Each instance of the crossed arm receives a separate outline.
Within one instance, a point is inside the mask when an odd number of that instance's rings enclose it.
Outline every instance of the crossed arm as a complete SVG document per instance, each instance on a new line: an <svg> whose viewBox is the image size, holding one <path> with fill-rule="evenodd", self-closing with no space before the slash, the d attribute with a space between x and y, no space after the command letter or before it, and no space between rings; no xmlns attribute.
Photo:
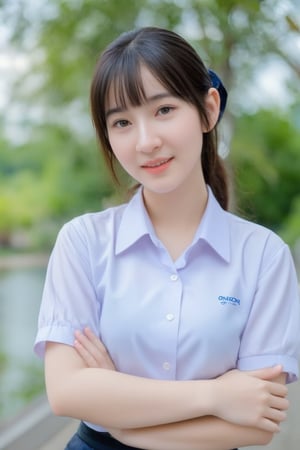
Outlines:
<svg viewBox="0 0 300 450"><path fill-rule="evenodd" d="M132 376L117 372L102 343L88 329L83 333L77 333L74 347L53 343L47 343L45 363L46 383L49 400L54 413L84 420L104 426L117 439L128 445L155 450L174 449L221 450L249 445L262 445L268 443L275 432L279 431L279 423L285 419L288 403L286 399L287 389L284 385L284 375L280 366L247 373L236 370L231 371L214 380L184 381L169 381L155 380Z"/></svg>

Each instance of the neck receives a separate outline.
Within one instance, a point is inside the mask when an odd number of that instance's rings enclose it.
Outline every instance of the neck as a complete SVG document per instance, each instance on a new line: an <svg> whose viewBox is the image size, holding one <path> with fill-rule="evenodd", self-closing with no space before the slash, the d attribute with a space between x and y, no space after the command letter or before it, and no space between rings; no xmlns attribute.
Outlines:
<svg viewBox="0 0 300 450"><path fill-rule="evenodd" d="M191 243L198 227L206 207L208 196L206 186L204 182L199 183L188 191L183 189L179 189L170 193L164 194L158 194L144 189L143 193L145 205L157 235L168 251L171 257L175 261Z"/></svg>
<svg viewBox="0 0 300 450"><path fill-rule="evenodd" d="M144 189L143 193L145 205L151 220L155 229L163 227L177 228L196 227L199 225L203 214L206 207L208 194L204 180L200 180L196 187L194 184L188 191L185 189L178 189L172 192L163 194L158 194Z"/></svg>

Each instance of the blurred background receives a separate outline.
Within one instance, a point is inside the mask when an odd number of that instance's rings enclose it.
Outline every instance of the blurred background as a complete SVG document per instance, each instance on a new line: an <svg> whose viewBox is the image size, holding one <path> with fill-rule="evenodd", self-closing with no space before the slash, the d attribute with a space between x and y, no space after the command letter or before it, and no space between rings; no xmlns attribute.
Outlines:
<svg viewBox="0 0 300 450"><path fill-rule="evenodd" d="M291 247L299 274L300 258L300 17L299 0L173 0L0 0L0 423L10 419L44 391L42 364L31 352L36 330L37 318L47 260L57 233L62 224L76 215L101 209L118 200L119 195L107 174L97 146L89 112L89 87L96 61L103 48L120 33L138 26L154 25L173 29L188 39L196 48L208 66L220 74L229 92L228 108L220 128L220 152L227 161L232 180L233 192L232 210L277 232Z"/></svg>

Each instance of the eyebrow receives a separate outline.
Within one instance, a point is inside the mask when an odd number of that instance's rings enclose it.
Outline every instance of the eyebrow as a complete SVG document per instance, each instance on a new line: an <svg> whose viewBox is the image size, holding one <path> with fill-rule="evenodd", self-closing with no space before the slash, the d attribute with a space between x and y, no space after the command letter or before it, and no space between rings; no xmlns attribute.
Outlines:
<svg viewBox="0 0 300 450"><path fill-rule="evenodd" d="M162 93L156 94L145 99L146 103L150 103L155 101L169 97L173 97L173 95L168 92L164 92ZM108 117L116 113L121 113L125 111L126 111L127 108L120 107L116 106L116 107L108 109L105 114L107 120L108 118Z"/></svg>

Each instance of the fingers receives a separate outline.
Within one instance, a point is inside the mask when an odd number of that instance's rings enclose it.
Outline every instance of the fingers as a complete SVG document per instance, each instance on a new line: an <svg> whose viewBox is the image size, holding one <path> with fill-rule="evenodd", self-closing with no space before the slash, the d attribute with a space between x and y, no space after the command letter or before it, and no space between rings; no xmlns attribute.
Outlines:
<svg viewBox="0 0 300 450"><path fill-rule="evenodd" d="M75 333L75 337L74 346L75 348L83 359L88 367L92 367L94 368L99 366L99 356L97 353L97 348L92 340L83 333L77 330Z"/></svg>
<svg viewBox="0 0 300 450"><path fill-rule="evenodd" d="M280 424L287 419L287 414L285 410L269 407L265 407L264 410L259 412L256 420L251 425L268 432L276 433L280 431Z"/></svg>
<svg viewBox="0 0 300 450"><path fill-rule="evenodd" d="M267 431L274 433L280 431L280 423L286 420L287 418L288 401L282 398L280 403L273 402L274 406L265 406L258 414L257 420L254 422L254 426L256 426L261 429Z"/></svg>
<svg viewBox="0 0 300 450"><path fill-rule="evenodd" d="M75 333L75 338L74 346L78 353L84 361L88 367L93 368L102 368L106 369L115 370L114 365L105 347L97 336L92 332L90 328L86 327L83 332L77 330Z"/></svg>
<svg viewBox="0 0 300 450"><path fill-rule="evenodd" d="M279 423L285 421L287 417L287 413L284 411L272 408L273 409L269 409L268 413L268 417L265 417L268 419L276 423Z"/></svg>
<svg viewBox="0 0 300 450"><path fill-rule="evenodd" d="M287 411L289 408L289 400L285 398L279 397L275 397L273 396L270 403L270 406L278 410Z"/></svg>
<svg viewBox="0 0 300 450"><path fill-rule="evenodd" d="M285 411L279 410L273 408L268 410L264 417L262 417L257 425L262 430L274 433L276 433L280 431L280 423L286 420L287 416L287 414Z"/></svg>
<svg viewBox="0 0 300 450"><path fill-rule="evenodd" d="M288 391L285 386L278 385L285 388L285 390L281 390L280 395L272 395L267 398L269 398L268 405L265 410L260 426L263 429L274 433L280 431L280 423L287 419L287 411L289 407L289 401L285 398L284 393Z"/></svg>
<svg viewBox="0 0 300 450"><path fill-rule="evenodd" d="M92 331L89 327L87 327L84 329L84 333L85 335L89 340L99 351L107 353L105 352L107 352L105 347L100 340Z"/></svg>
<svg viewBox="0 0 300 450"><path fill-rule="evenodd" d="M278 377L278 374L282 373L282 366L274 367L246 373L235 370L229 372L216 379L216 401L214 415L237 424L249 426L254 426L263 430L274 433L279 431L279 426L282 421L286 420L286 411L289 407L289 403L286 397L288 391L286 386L276 381L270 381Z"/></svg>
<svg viewBox="0 0 300 450"><path fill-rule="evenodd" d="M278 433L280 430L280 425L277 423L267 418L263 418L259 427L262 430L273 433Z"/></svg>
<svg viewBox="0 0 300 450"><path fill-rule="evenodd" d="M286 385L280 383L274 382L270 382L268 383L270 391L270 392L273 396L286 398L284 397L286 397L288 393L288 389Z"/></svg>
<svg viewBox="0 0 300 450"><path fill-rule="evenodd" d="M74 341L74 346L76 350L84 361L87 366L87 367L94 368L98 367L97 361L95 359L91 353L85 349L85 348L80 342L78 339L80 339L79 335L78 337L79 338Z"/></svg>

